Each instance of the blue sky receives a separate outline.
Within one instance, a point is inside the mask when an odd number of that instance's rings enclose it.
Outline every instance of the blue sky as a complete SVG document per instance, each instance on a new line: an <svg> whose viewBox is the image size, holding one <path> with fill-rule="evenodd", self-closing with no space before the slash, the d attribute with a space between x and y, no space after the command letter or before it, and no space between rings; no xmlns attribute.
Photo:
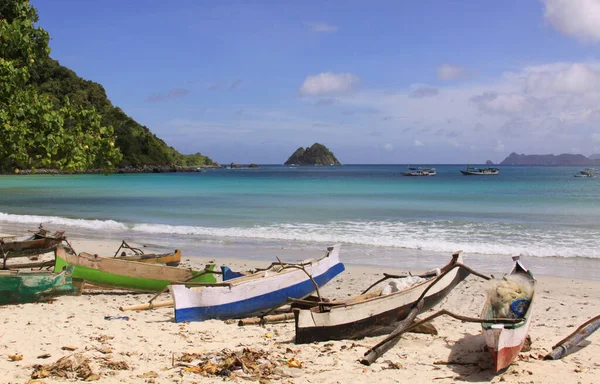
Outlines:
<svg viewBox="0 0 600 384"><path fill-rule="evenodd" d="M282 164L296 148L319 142L328 146L343 163L469 163L501 160L510 153L600 153L600 1L596 0L312 1L129 1L32 0L40 15L40 25L51 33L51 56L83 77L103 84L111 101L182 153L201 152L220 162Z"/></svg>

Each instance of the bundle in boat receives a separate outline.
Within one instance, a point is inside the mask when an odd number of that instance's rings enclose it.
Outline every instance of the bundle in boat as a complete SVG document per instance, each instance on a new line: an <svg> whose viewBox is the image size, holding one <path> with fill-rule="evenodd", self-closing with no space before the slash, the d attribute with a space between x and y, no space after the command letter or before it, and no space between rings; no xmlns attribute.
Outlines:
<svg viewBox="0 0 600 384"><path fill-rule="evenodd" d="M370 287L360 295L341 302L334 301L319 303L308 309L294 309L296 335L295 342L299 344L317 341L352 339L365 337L390 326L407 317L419 299L423 298L423 306L421 311L427 311L439 303L451 292L453 288L468 276L470 272L462 263L460 252L456 252L449 263L441 269L418 276L411 276L412 284L405 284L399 281L386 287L381 293L374 294L368 291L383 279Z"/></svg>
<svg viewBox="0 0 600 384"><path fill-rule="evenodd" d="M213 272L215 264L208 264L205 269L200 271L132 261L122 260L115 258L104 258L84 252L77 254L67 247L59 246L55 252L55 272L68 265L73 265L73 277L101 287L112 287L141 292L154 292L163 290L171 283L177 281L186 281L198 283L213 283L217 281Z"/></svg>
<svg viewBox="0 0 600 384"><path fill-rule="evenodd" d="M11 304L16 304L46 301L54 297L62 295L70 295L78 293L78 287L73 284L72 277L72 273L73 267L69 266L58 273L54 273L46 271L18 271L4 270L0 271L0 305Z"/></svg>
<svg viewBox="0 0 600 384"><path fill-rule="evenodd" d="M489 322L482 322L482 330L488 349L492 356L496 372L508 367L515 359L523 347L529 330L535 290L535 280L532 274L523 266L518 257L514 257L515 264L511 272L499 281L494 281L488 289L488 297L482 313L482 319L489 319ZM496 318L509 318L521 320L513 324L505 324L492 321Z"/></svg>
<svg viewBox="0 0 600 384"><path fill-rule="evenodd" d="M220 319L241 318L256 315L285 304L289 298L300 299L309 295L328 282L344 270L344 265L339 262L339 253L340 245L329 247L325 256L317 259L311 259L298 263L274 263L267 269L248 275L227 280L220 284L197 286L193 284L177 283L170 285L169 289L175 305L175 318L177 322L190 321L201 321L211 319Z"/></svg>

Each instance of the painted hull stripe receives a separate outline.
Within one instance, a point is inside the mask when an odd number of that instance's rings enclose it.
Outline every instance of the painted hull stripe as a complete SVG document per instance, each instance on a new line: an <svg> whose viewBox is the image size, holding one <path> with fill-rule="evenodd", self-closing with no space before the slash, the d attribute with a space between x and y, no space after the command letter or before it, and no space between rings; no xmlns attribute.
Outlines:
<svg viewBox="0 0 600 384"><path fill-rule="evenodd" d="M201 321L211 319L223 319L247 316L261 312L283 304L290 298L300 299L309 295L315 291L315 286L309 278L297 284L275 291L243 300L226 304L213 306L184 308L175 310L175 316L176 322L193 321ZM331 267L324 273L313 278L319 287L324 285L340 273L345 269L343 263L338 263Z"/></svg>

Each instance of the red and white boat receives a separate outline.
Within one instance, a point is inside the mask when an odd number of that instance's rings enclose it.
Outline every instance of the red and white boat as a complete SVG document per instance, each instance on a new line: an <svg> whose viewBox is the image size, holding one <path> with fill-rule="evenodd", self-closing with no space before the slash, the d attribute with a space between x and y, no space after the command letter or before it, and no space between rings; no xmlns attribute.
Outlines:
<svg viewBox="0 0 600 384"><path fill-rule="evenodd" d="M533 289L533 294L527 304L528 306L524 315L520 317L521 321L513 324L500 324L492 321L482 323L482 330L488 348L493 358L496 372L504 369L510 365L516 358L522 349L528 334L532 314L533 300L535 293L535 280L532 274L522 265L518 256L513 258L515 265L513 269L508 276L513 275L519 275L531 282ZM493 319L495 316L490 302L488 299L482 313L482 318L487 319Z"/></svg>

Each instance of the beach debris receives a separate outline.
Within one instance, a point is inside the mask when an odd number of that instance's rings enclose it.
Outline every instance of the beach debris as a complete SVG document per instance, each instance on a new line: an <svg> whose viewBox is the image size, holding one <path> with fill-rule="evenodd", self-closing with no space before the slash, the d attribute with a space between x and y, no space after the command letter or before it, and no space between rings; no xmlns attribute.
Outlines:
<svg viewBox="0 0 600 384"><path fill-rule="evenodd" d="M150 371L148 372L147 372L137 376L139 378L157 378L160 376L154 371Z"/></svg>
<svg viewBox="0 0 600 384"><path fill-rule="evenodd" d="M78 348L74 346L64 346L60 349L67 351L74 351Z"/></svg>
<svg viewBox="0 0 600 384"><path fill-rule="evenodd" d="M112 370L130 370L130 368L126 361L108 361L103 363L102 362L102 366Z"/></svg>
<svg viewBox="0 0 600 384"><path fill-rule="evenodd" d="M382 367L382 370L393 369L402 369L404 368L402 364L399 362L394 362L390 360L386 360L383 362L387 364L387 366Z"/></svg>
<svg viewBox="0 0 600 384"><path fill-rule="evenodd" d="M16 353L18 354L8 354L8 357L10 361L19 361L23 360L23 356L24 355Z"/></svg>
<svg viewBox="0 0 600 384"><path fill-rule="evenodd" d="M80 353L75 353L61 358L52 364L46 365L41 365L39 364L33 365L34 371L31 376L32 379L41 379L49 377L58 377L68 379L80 378L86 381L92 381L99 380L101 376L94 374L90 366L90 360Z"/></svg>
<svg viewBox="0 0 600 384"><path fill-rule="evenodd" d="M255 380L274 378L278 376L297 376L297 373L292 374L286 369L293 368L292 371L297 371L304 366L300 361L295 358L285 358L285 356L266 351L249 348L243 348L242 350L234 351L225 349L217 353L191 354L189 353L184 354L177 360L183 363L178 365L183 366L182 372L199 374L206 377L212 376L233 377L238 377ZM199 363L193 365L185 364L199 359Z"/></svg>
<svg viewBox="0 0 600 384"><path fill-rule="evenodd" d="M105 316L104 319L107 320L123 320L128 321L130 320L129 316Z"/></svg>
<svg viewBox="0 0 600 384"><path fill-rule="evenodd" d="M109 354L113 352L113 349L109 347L102 347L100 348L96 347L95 350L103 354Z"/></svg>
<svg viewBox="0 0 600 384"><path fill-rule="evenodd" d="M303 366L301 362L295 358L290 358L287 363L288 367L293 368L302 368Z"/></svg>
<svg viewBox="0 0 600 384"><path fill-rule="evenodd" d="M558 360L570 352L584 340L597 330L600 328L600 315L599 315L587 321L580 326L572 333L552 347L552 351L545 356L543 360Z"/></svg>
<svg viewBox="0 0 600 384"><path fill-rule="evenodd" d="M438 332L434 325L429 322L428 323L424 323L417 326L409 331L409 332L413 333L417 333L433 335L438 335ZM414 319L414 323L421 321L418 317Z"/></svg>
<svg viewBox="0 0 600 384"><path fill-rule="evenodd" d="M39 359L43 359L50 358L51 356L51 354L47 353L45 354L43 354L36 357Z"/></svg>

